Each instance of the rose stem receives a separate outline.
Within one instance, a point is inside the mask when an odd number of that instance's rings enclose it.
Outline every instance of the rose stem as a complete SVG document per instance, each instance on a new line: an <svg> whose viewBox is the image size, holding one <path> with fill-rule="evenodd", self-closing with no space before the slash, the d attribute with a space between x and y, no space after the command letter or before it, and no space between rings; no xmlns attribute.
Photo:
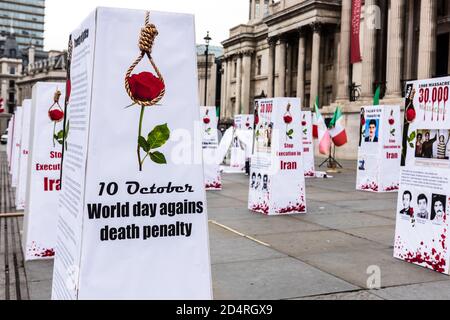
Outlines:
<svg viewBox="0 0 450 320"><path fill-rule="evenodd" d="M139 131L138 140L139 142L139 139L142 135L142 128L143 120L144 116L145 108L144 106L141 106L140 120L139 125ZM138 157L139 163L139 168L141 172L142 170L143 164L141 158L140 147L138 142L137 150Z"/></svg>
<svg viewBox="0 0 450 320"><path fill-rule="evenodd" d="M56 122L54 122L54 126L53 137L53 146L55 149L55 141L56 127Z"/></svg>

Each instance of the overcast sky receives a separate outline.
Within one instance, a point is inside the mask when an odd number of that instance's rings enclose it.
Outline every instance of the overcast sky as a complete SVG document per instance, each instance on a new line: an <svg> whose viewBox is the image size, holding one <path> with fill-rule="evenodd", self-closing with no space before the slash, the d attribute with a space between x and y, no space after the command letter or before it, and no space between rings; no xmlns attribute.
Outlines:
<svg viewBox="0 0 450 320"><path fill-rule="evenodd" d="M68 36L96 6L101 6L116 7L187 13L195 14L196 20L197 43L202 44L207 31L209 30L212 38L212 44L217 45L229 36L229 29L241 23L246 23L248 19L248 0L225 0L221 1L213 0L100 0L62 1L60 0L46 0L45 50L61 50L66 49Z"/></svg>

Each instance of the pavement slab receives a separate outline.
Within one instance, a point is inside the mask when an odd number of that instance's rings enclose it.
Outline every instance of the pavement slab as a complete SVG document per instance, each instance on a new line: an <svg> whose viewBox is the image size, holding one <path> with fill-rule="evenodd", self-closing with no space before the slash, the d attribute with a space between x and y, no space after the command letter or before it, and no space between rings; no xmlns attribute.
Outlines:
<svg viewBox="0 0 450 320"><path fill-rule="evenodd" d="M338 292L351 291L357 290L357 287L308 265L300 261L293 258L283 258L258 261L252 261L213 265L214 291L215 299L226 300L234 299L239 300L272 300L287 299Z"/></svg>

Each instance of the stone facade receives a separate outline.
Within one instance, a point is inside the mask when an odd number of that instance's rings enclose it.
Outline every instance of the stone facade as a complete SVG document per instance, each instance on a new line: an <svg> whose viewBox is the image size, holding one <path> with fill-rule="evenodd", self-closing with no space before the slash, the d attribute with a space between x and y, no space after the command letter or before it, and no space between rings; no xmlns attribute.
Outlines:
<svg viewBox="0 0 450 320"><path fill-rule="evenodd" d="M362 62L350 65L350 32L352 0L282 0L278 1L258 0L249 0L249 21L230 29L230 37L223 42L221 113L222 119L232 118L235 113L253 113L253 99L265 95L269 97L291 96L301 97L303 108L308 109L314 105L315 97L319 96L324 115L330 117L338 104L343 107L350 140L348 145L337 150L337 157L343 159L355 159L357 152L356 142L358 135L360 106L371 104L376 87L380 86L382 90L382 104L400 104L405 80L420 79L447 75L450 71L450 2L443 0L363 0L360 37Z"/></svg>
<svg viewBox="0 0 450 320"><path fill-rule="evenodd" d="M65 85L67 74L66 66L67 56L67 52L53 51L48 51L48 58L35 61L35 51L34 47L28 48L28 64L24 69L21 78L17 81L18 93L18 103L21 104L24 99L30 99L32 96L32 88L36 82L61 82L63 87Z"/></svg>

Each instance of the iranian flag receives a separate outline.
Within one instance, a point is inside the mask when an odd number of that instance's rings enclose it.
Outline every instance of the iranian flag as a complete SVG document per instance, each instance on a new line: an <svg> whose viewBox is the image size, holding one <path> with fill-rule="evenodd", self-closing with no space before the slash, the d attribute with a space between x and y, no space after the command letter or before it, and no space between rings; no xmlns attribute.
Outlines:
<svg viewBox="0 0 450 320"><path fill-rule="evenodd" d="M328 155L331 145L331 139L330 134L326 125L325 120L319 110L318 105L318 98L315 107L315 114L314 119L317 126L317 132L319 143L319 150L321 154Z"/></svg>
<svg viewBox="0 0 450 320"><path fill-rule="evenodd" d="M330 123L330 127L329 132L333 141L334 144L338 147L345 145L348 141L346 130L343 123L344 120L342 111L341 107L337 107L337 108L333 117Z"/></svg>

